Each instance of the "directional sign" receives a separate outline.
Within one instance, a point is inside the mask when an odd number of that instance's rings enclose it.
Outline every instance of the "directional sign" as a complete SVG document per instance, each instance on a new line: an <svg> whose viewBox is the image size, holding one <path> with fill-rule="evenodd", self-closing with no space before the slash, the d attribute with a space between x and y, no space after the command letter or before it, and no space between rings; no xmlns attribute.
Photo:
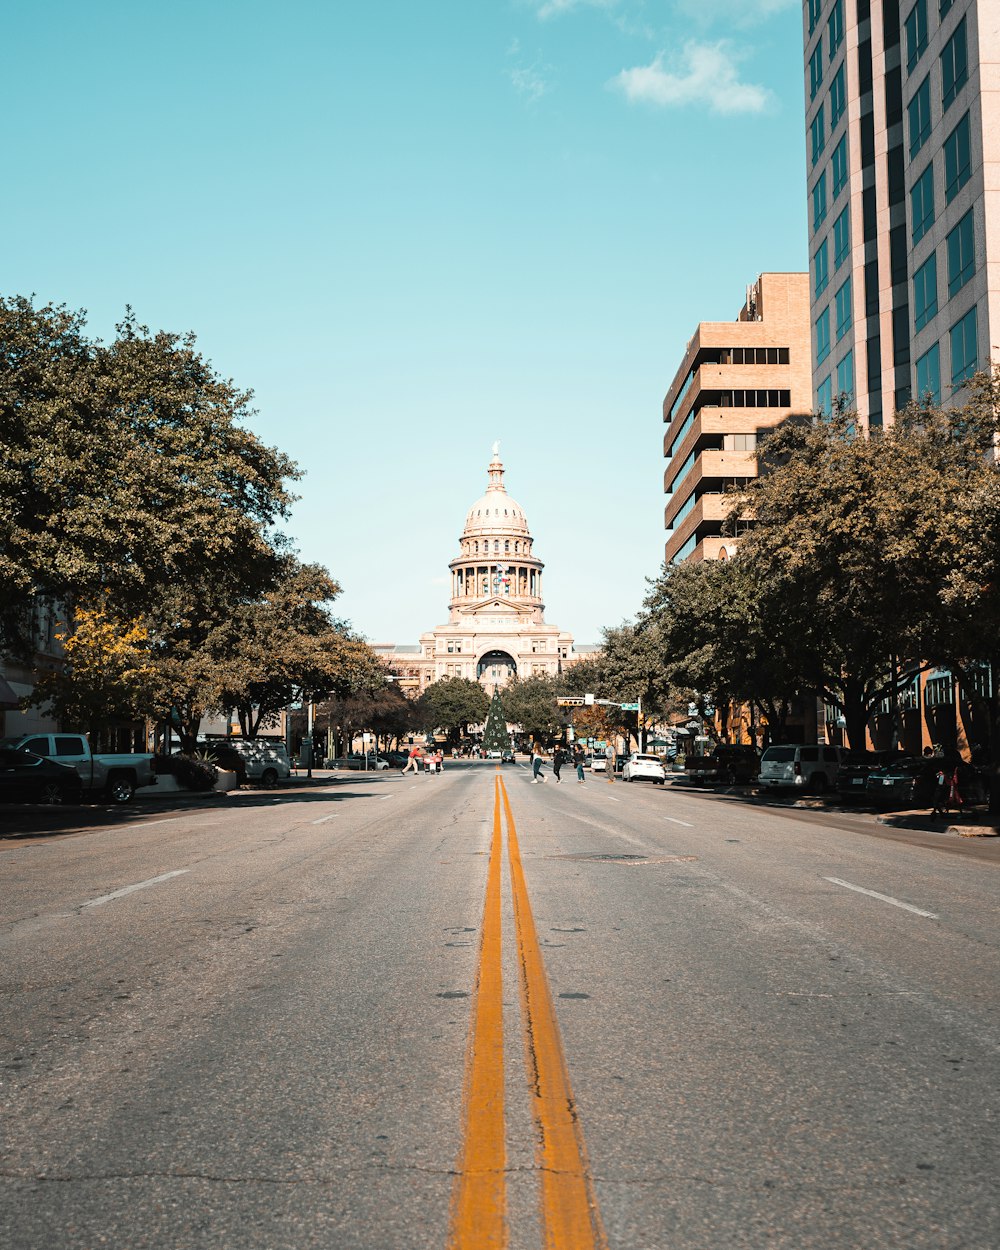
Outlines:
<svg viewBox="0 0 1000 1250"><path fill-rule="evenodd" d="M639 712L639 702L634 702L632 703L624 703L620 704L621 710Z"/></svg>

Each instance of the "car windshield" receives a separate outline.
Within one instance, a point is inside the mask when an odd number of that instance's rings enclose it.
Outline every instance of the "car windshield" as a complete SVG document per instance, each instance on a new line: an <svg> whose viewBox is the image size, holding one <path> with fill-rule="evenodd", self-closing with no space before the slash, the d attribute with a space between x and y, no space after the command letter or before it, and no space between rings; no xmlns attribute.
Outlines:
<svg viewBox="0 0 1000 1250"><path fill-rule="evenodd" d="M793 746L777 746L768 748L764 753L763 762L790 762L794 760L796 748Z"/></svg>
<svg viewBox="0 0 1000 1250"><path fill-rule="evenodd" d="M657 764L660 762L658 757L651 755L637 755L633 757L635 762L650 763Z"/></svg>

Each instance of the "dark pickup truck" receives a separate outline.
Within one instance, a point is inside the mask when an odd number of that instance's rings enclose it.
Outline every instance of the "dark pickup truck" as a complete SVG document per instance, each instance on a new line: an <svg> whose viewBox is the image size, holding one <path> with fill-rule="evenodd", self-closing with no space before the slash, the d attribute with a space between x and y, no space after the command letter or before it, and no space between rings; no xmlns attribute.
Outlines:
<svg viewBox="0 0 1000 1250"><path fill-rule="evenodd" d="M685 774L692 780L707 784L749 784L756 781L759 774L760 755L757 749L750 745L718 744L708 755L688 756L685 762Z"/></svg>

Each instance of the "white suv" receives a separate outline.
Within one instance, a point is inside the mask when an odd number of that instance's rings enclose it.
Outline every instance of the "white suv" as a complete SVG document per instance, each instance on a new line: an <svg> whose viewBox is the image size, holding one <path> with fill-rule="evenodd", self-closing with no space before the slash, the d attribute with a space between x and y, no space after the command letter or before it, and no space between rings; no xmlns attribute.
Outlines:
<svg viewBox="0 0 1000 1250"><path fill-rule="evenodd" d="M662 763L658 757L650 754L632 753L624 764L622 775L624 781L631 782L641 778L651 780L658 784L663 785L665 781L665 772Z"/></svg>
<svg viewBox="0 0 1000 1250"><path fill-rule="evenodd" d="M788 744L768 747L761 756L759 782L763 789L796 788L804 791L819 792L835 788L841 761L847 753L845 748L823 745L798 745Z"/></svg>

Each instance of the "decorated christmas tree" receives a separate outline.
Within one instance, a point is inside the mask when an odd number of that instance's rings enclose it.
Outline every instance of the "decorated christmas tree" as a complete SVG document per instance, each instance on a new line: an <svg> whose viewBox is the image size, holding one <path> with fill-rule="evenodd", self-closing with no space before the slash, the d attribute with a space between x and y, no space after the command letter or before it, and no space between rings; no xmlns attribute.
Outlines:
<svg viewBox="0 0 1000 1250"><path fill-rule="evenodd" d="M493 751L508 753L512 751L512 745L498 688L495 688L489 708L484 731L483 747L486 752Z"/></svg>

